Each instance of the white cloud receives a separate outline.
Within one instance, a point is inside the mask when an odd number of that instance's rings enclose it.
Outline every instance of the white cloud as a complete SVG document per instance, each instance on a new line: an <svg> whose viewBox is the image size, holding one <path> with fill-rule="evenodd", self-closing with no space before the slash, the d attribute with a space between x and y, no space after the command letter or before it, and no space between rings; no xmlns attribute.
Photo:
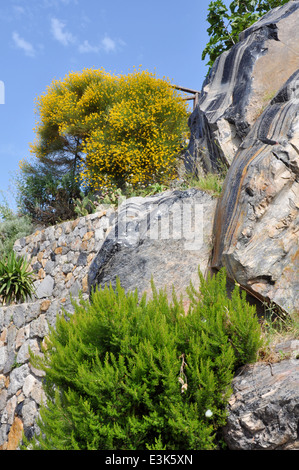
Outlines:
<svg viewBox="0 0 299 470"><path fill-rule="evenodd" d="M67 5L72 4L72 3L76 5L78 4L78 0L43 0L41 3L42 6L48 8L58 8L62 5Z"/></svg>
<svg viewBox="0 0 299 470"><path fill-rule="evenodd" d="M62 3L67 5L71 3L78 4L78 0L61 0Z"/></svg>
<svg viewBox="0 0 299 470"><path fill-rule="evenodd" d="M14 12L18 15L22 15L25 14L25 8L21 6L15 5L13 7Z"/></svg>
<svg viewBox="0 0 299 470"><path fill-rule="evenodd" d="M90 41L86 40L81 44L79 46L79 52L82 53L98 53L100 49L98 46L93 46L88 42Z"/></svg>
<svg viewBox="0 0 299 470"><path fill-rule="evenodd" d="M106 35L103 39L102 38L101 44L103 48L107 53L115 51L116 47L116 43L113 39Z"/></svg>
<svg viewBox="0 0 299 470"><path fill-rule="evenodd" d="M16 46L24 51L27 56L34 57L35 55L35 50L32 44L28 42L20 36L17 32L13 32L13 40Z"/></svg>
<svg viewBox="0 0 299 470"><path fill-rule="evenodd" d="M52 18L51 21L51 31L55 39L65 46L67 46L70 44L75 42L75 37L69 32L65 30L65 23L56 18Z"/></svg>
<svg viewBox="0 0 299 470"><path fill-rule="evenodd" d="M88 40L84 40L84 42L80 44L78 49L80 53L99 53L103 51L107 53L114 52L120 47L124 46L126 44L121 40L115 40L110 37L106 34L103 39L101 41L99 45L94 45L90 44Z"/></svg>

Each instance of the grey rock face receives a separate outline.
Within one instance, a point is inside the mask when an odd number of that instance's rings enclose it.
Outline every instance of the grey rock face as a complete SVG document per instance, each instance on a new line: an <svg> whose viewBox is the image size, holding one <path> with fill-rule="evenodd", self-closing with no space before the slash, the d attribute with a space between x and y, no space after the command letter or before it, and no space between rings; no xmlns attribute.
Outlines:
<svg viewBox="0 0 299 470"><path fill-rule="evenodd" d="M239 283L254 296L263 301L273 302L289 313L299 311L299 162L299 28L299 1L292 1L271 11L240 35L240 42L218 58L203 86L199 103L190 118L191 137L185 163L189 170L201 172L218 172L224 167L229 168L215 217L212 267L218 269L225 265L229 277Z"/></svg>
<svg viewBox="0 0 299 470"><path fill-rule="evenodd" d="M215 240L212 264L217 268L225 266L229 276L260 298L274 302L287 312L291 313L299 311L299 140L299 71L298 69L281 89L257 121L241 146L228 172L221 197L217 209L214 228Z"/></svg>
<svg viewBox="0 0 299 470"><path fill-rule="evenodd" d="M189 123L191 131L190 143L186 157L186 165L188 170L220 171L223 167L229 167L240 145L265 107L271 99L289 78L299 67L299 1L293 1L271 11L240 35L240 41L228 51L224 52L217 60L203 85L199 103L190 118Z"/></svg>
<svg viewBox="0 0 299 470"><path fill-rule="evenodd" d="M119 209L118 217L101 248L90 267L88 280L90 289L95 285L115 284L117 276L122 286L126 291L138 289L139 294L146 292L151 293L151 276L157 289L166 287L167 292L171 294L173 285L178 293L183 292L192 279L198 285L198 266L205 274L208 268L211 251L211 239L216 200L206 193L196 190L172 191L145 198L132 198L125 201Z"/></svg>
<svg viewBox="0 0 299 470"><path fill-rule="evenodd" d="M230 449L235 450L299 450L298 424L299 418L299 405L298 401L299 391L299 341L296 341L297 347L290 358L274 364L256 363L242 372L233 380L233 393L229 403L227 424L224 430L225 441Z"/></svg>

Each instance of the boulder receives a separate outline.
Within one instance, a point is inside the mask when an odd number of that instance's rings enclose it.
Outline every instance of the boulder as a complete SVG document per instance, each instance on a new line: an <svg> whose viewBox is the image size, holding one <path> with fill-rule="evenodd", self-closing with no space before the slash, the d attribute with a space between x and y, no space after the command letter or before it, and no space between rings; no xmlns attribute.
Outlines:
<svg viewBox="0 0 299 470"><path fill-rule="evenodd" d="M299 340L295 340L276 346L276 352L289 357L276 363L257 363L242 369L232 382L233 392L229 402L227 424L223 430L225 442L231 450L299 450L299 444L298 428L299 412L298 398L299 390Z"/></svg>
<svg viewBox="0 0 299 470"><path fill-rule="evenodd" d="M291 1L286 4L272 10L240 35L240 41L229 50L223 53L215 62L210 73L203 84L201 95L198 104L190 117L189 124L191 132L190 143L186 154L185 165L188 171L205 172L209 171L213 172L221 170L230 166L239 147L259 116L277 92L289 78L299 67L299 1Z"/></svg>
<svg viewBox="0 0 299 470"><path fill-rule="evenodd" d="M118 277L123 288L128 291L137 289L140 294L146 292L151 295L151 277L157 289L165 288L170 297L174 286L178 295L183 294L191 281L198 285L198 267L205 275L209 268L212 244L212 230L216 203L216 199L204 192L194 189L184 191L169 191L152 196L130 198L123 202L118 211L118 215L98 254L94 259L90 267L88 281L90 290L97 285L111 284L114 288Z"/></svg>
<svg viewBox="0 0 299 470"><path fill-rule="evenodd" d="M265 301L273 302L288 313L299 312L299 138L299 69L290 78L277 94L253 126L240 147L228 171L220 200L218 204L215 218L212 266L218 269L225 265L229 277L235 280L252 294Z"/></svg>
<svg viewBox="0 0 299 470"><path fill-rule="evenodd" d="M214 242L211 268L219 269L225 265L229 277L262 302L273 302L288 313L299 312L299 229L299 63L299 1L291 1L271 11L250 27L240 34L240 41L217 59L203 85L199 102L189 120L191 136L185 164L187 170L199 173L218 172L228 168L222 195L218 203L213 232Z"/></svg>

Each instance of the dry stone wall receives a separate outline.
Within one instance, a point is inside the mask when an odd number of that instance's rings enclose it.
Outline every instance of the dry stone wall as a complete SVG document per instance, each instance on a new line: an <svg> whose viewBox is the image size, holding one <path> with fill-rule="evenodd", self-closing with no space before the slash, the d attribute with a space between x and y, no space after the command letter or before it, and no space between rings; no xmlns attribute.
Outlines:
<svg viewBox="0 0 299 470"><path fill-rule="evenodd" d="M114 221L116 212L112 209L102 211L38 231L27 237L19 240L15 243L14 250L20 255L25 255L30 262L36 278L34 283L36 291L35 297L22 304L0 307L0 450L17 450L23 431L28 438L39 431L36 423L39 407L44 397L42 386L43 373L32 367L29 361L29 348L35 353L40 353L43 341L49 332L49 326L54 326L58 314L62 313L63 309L72 313L71 295L75 299L81 291L84 297L88 298L88 271L90 265L100 248Z"/></svg>
<svg viewBox="0 0 299 470"><path fill-rule="evenodd" d="M85 294L88 289L87 280L88 267L101 246L113 221L115 212L113 209L99 211L93 214L41 230L28 237L18 240L15 244L14 249L17 254L29 257L32 268L36 275L35 287L36 291L36 300L40 299L63 298L71 294L76 297L81 289Z"/></svg>

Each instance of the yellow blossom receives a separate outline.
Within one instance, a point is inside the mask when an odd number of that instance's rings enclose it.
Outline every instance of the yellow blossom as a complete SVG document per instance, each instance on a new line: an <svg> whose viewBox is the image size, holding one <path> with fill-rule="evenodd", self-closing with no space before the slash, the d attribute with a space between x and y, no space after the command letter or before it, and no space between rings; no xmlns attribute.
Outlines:
<svg viewBox="0 0 299 470"><path fill-rule="evenodd" d="M39 118L35 128L37 139L31 146L31 151L38 157L44 156L57 148L61 149L64 142L69 143L73 139L79 139L81 160L80 177L90 187L121 185L126 182L135 185L156 181L163 182L175 176L176 159L187 130L187 104L170 84L168 79L158 79L155 74L146 71L136 70L126 75L117 75L108 73L103 69L85 69L81 72L71 72L62 80L54 80L44 93L36 101L36 108Z"/></svg>

